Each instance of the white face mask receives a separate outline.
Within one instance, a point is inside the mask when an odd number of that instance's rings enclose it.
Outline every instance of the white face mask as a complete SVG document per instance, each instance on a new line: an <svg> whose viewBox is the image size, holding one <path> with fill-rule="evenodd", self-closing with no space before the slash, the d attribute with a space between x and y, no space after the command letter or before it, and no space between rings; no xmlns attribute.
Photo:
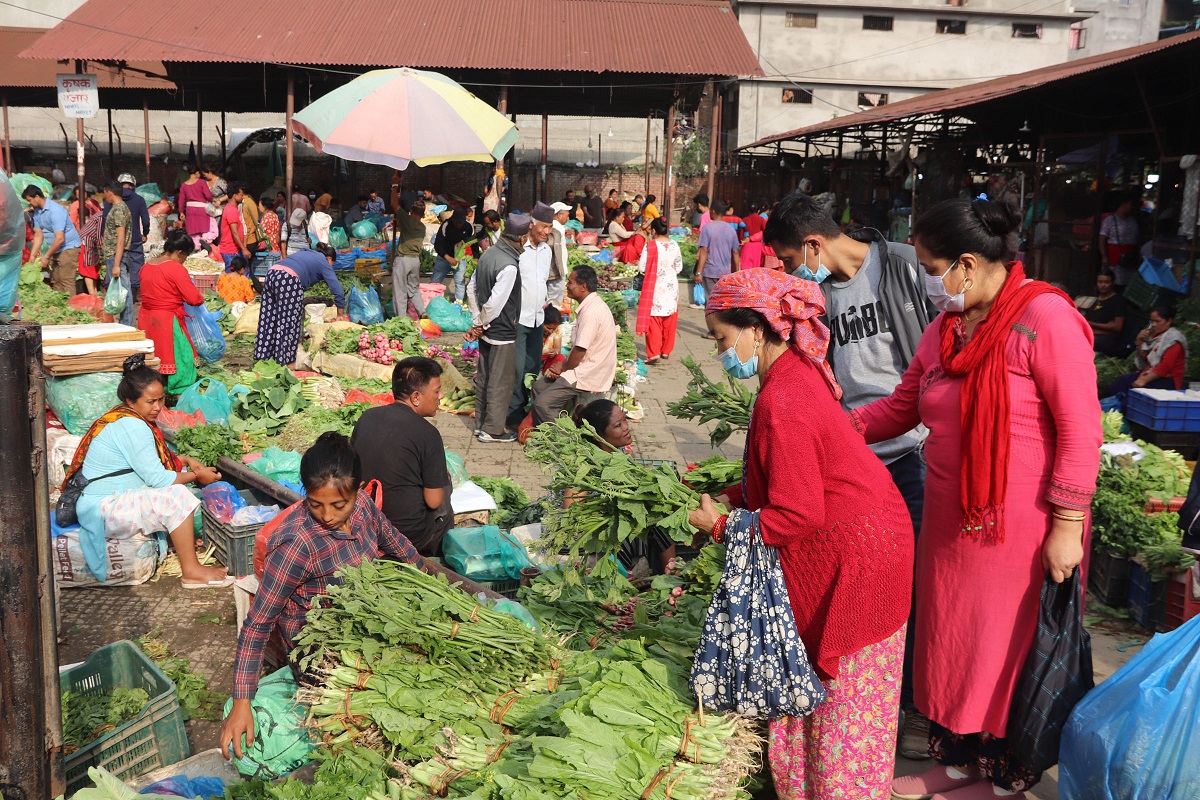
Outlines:
<svg viewBox="0 0 1200 800"><path fill-rule="evenodd" d="M957 294L951 296L945 286L944 277L958 266L960 260L956 260L943 275L930 275L927 271L924 275L925 289L930 300L936 308L943 312L956 313L962 312L965 307L965 288Z"/></svg>

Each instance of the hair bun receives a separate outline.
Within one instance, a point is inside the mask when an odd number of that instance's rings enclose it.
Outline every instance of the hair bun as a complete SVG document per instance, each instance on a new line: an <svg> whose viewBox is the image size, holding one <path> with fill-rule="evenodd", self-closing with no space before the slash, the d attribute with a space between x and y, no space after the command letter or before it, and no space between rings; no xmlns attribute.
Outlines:
<svg viewBox="0 0 1200 800"><path fill-rule="evenodd" d="M1021 221L1014 208L1009 203L989 200L982 197L971 202L971 207L973 212L983 226L991 235L1001 238L1005 238L1018 229Z"/></svg>
<svg viewBox="0 0 1200 800"><path fill-rule="evenodd" d="M146 366L146 358L144 354L139 353L130 356L123 361L123 374L129 374Z"/></svg>

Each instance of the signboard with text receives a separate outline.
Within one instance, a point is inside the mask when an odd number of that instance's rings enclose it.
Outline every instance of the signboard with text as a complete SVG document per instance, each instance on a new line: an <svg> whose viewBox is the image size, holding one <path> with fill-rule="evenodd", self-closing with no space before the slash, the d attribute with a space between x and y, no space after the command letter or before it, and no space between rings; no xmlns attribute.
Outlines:
<svg viewBox="0 0 1200 800"><path fill-rule="evenodd" d="M97 115L99 107L97 76L93 74L57 74L57 93L60 110L69 118L91 118Z"/></svg>

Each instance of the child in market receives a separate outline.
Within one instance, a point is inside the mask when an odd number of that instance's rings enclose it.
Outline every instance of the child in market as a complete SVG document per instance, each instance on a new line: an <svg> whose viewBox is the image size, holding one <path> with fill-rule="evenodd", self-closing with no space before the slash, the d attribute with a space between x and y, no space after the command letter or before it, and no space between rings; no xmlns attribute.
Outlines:
<svg viewBox="0 0 1200 800"><path fill-rule="evenodd" d="M217 292L226 303L245 302L252 302L255 298L255 293L252 281L246 275L248 265L246 259L242 256L238 255L231 260L229 272L220 276L217 282Z"/></svg>

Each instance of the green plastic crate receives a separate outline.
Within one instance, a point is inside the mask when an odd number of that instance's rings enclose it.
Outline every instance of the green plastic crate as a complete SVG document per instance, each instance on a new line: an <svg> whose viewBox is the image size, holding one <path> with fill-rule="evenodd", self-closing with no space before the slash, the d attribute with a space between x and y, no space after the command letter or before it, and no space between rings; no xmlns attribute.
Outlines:
<svg viewBox="0 0 1200 800"><path fill-rule="evenodd" d="M106 735L65 757L67 796L91 784L87 769L94 766L102 767L119 779L126 780L185 759L190 755L182 713L175 686L132 641L119 641L96 650L84 663L60 673L60 692L95 693L110 691L116 688L144 689L151 698L147 706L137 715Z"/></svg>

